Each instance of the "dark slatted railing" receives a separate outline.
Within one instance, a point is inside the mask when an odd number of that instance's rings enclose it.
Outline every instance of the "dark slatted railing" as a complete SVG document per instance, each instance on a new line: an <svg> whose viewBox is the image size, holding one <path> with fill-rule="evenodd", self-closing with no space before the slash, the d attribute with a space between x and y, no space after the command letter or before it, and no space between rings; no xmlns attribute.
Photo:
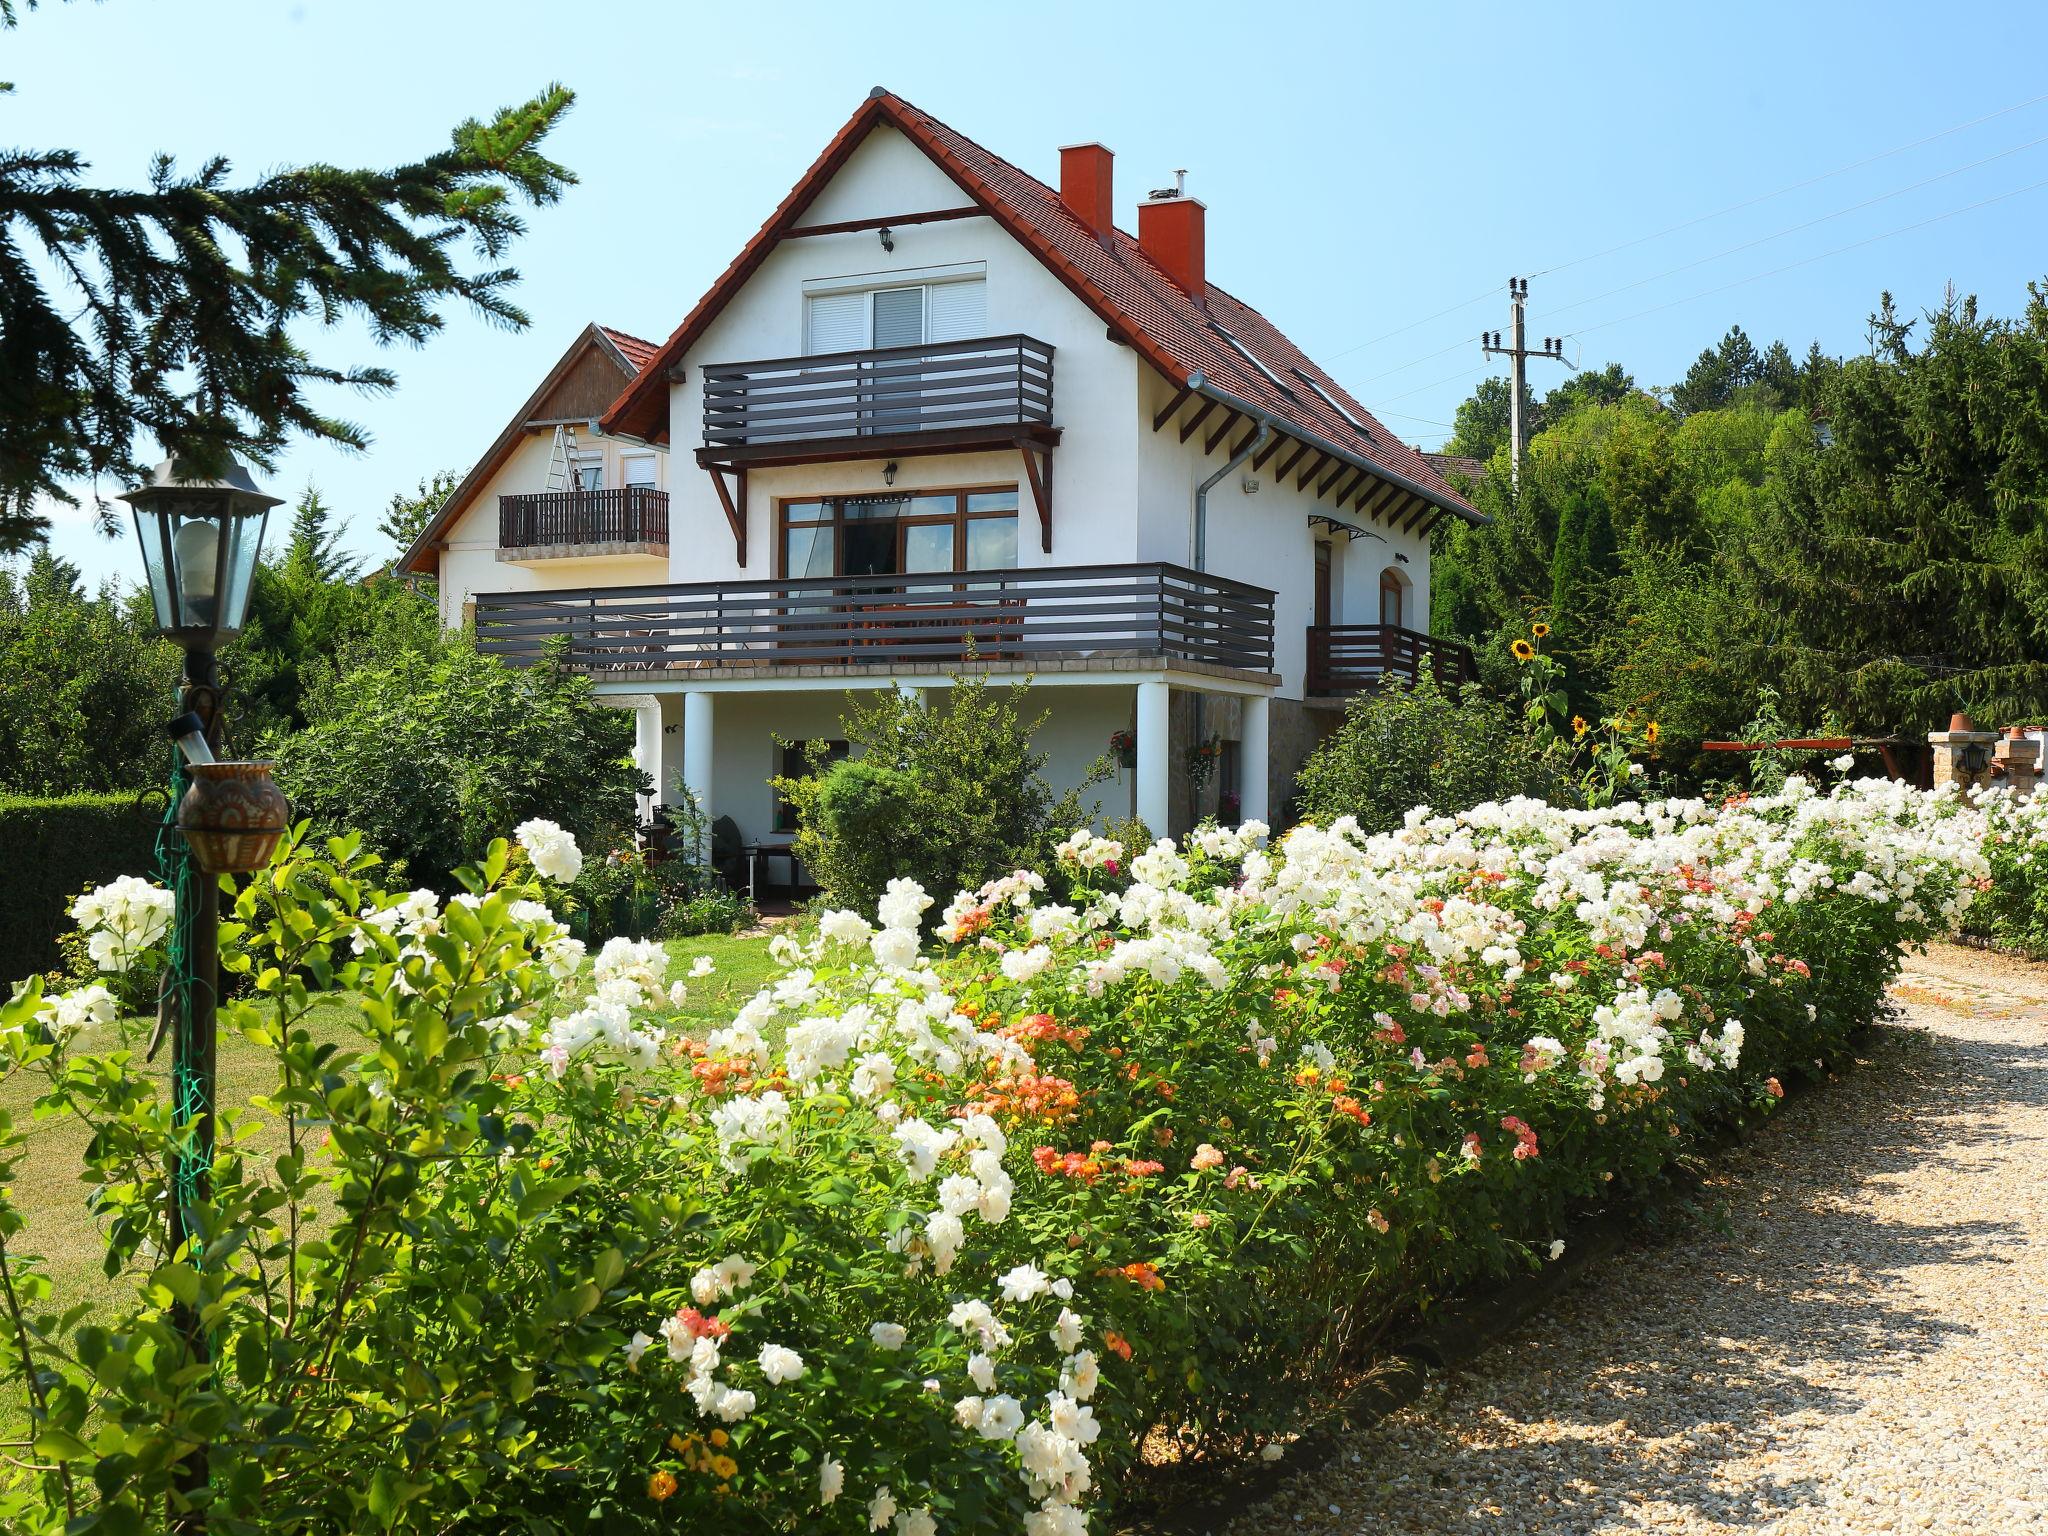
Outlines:
<svg viewBox="0 0 2048 1536"><path fill-rule="evenodd" d="M500 548L523 548L626 543L667 544L668 500L666 492L644 485L617 488L500 495Z"/></svg>
<svg viewBox="0 0 2048 1536"><path fill-rule="evenodd" d="M1273 668L1273 593L1164 563L965 572L946 576L812 578L479 595L474 602L480 647L517 662L537 658L552 639L566 637L570 664L586 668L664 669L746 665L988 660L1133 656L1189 660L1260 671Z"/></svg>
<svg viewBox="0 0 2048 1536"><path fill-rule="evenodd" d="M1307 692L1312 695L1341 695L1362 691L1390 678L1412 682L1427 671L1441 686L1454 687L1478 679L1477 665L1467 646L1394 625L1354 625L1346 626L1312 626L1308 629Z"/></svg>
<svg viewBox="0 0 2048 1536"><path fill-rule="evenodd" d="M993 427L1050 426L1052 418L1053 347L1024 335L1009 336L703 367L704 439L706 448L744 449L851 436L899 435Z"/></svg>

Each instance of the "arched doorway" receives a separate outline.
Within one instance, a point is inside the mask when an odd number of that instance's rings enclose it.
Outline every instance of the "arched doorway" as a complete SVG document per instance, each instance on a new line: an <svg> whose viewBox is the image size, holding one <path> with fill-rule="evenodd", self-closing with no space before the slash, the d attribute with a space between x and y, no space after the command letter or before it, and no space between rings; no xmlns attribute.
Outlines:
<svg viewBox="0 0 2048 1536"><path fill-rule="evenodd" d="M1395 567L1389 566L1381 572L1379 583L1380 625L1399 628L1406 628L1406 592L1409 584L1406 577Z"/></svg>

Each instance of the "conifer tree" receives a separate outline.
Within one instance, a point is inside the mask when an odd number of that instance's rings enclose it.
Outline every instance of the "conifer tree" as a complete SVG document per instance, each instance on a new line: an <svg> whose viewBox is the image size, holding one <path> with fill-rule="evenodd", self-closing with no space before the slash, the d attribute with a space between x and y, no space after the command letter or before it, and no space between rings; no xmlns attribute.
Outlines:
<svg viewBox="0 0 2048 1536"><path fill-rule="evenodd" d="M353 580L360 570L360 561L341 548L339 528L333 526L333 512L316 487L308 485L294 506L291 529L283 560L284 567L321 583Z"/></svg>
<svg viewBox="0 0 2048 1536"><path fill-rule="evenodd" d="M302 349L303 322L361 321L379 342L425 342L442 326L444 305L461 301L492 322L520 328L527 320L506 294L519 275L503 261L524 226L513 204L552 205L575 178L540 149L574 98L553 84L524 103L457 125L447 149L387 170L320 164L284 169L238 184L226 159L210 157L188 172L159 154L139 190L86 185L87 162L73 149L16 149L0 154L0 553L22 550L48 531L36 498L76 503L76 481L139 479L151 438L163 453L214 472L233 454L263 469L294 433L361 449L368 441L361 427L326 413L311 396L321 383L384 391L396 382L388 369L323 361ZM14 7L0 2L0 27L15 25ZM112 506L100 501L99 517L111 526Z"/></svg>

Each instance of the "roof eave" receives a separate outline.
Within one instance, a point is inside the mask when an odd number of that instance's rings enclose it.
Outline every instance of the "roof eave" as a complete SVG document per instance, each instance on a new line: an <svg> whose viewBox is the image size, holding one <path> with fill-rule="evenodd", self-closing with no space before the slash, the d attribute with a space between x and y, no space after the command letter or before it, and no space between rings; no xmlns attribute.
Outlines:
<svg viewBox="0 0 2048 1536"><path fill-rule="evenodd" d="M1271 411L1210 383L1199 371L1183 382L1191 391L1271 427L1273 431L1340 460L1381 479L1474 526L1487 525L1490 519L1455 495L1435 490L1357 452L1274 415Z"/></svg>

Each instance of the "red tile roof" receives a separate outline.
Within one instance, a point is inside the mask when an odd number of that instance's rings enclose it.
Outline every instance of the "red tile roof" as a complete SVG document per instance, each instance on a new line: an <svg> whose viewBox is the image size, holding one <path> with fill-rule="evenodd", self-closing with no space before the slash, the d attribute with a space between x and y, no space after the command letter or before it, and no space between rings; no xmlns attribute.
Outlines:
<svg viewBox="0 0 2048 1536"><path fill-rule="evenodd" d="M615 328L600 325L596 328L613 344L637 373L644 370L660 349L659 344L624 332Z"/></svg>
<svg viewBox="0 0 2048 1536"><path fill-rule="evenodd" d="M1260 410L1285 434L1310 436L1343 458L1393 479L1435 504L1466 518L1479 516L1422 455L1402 443L1258 312L1213 284L1206 285L1206 305L1199 305L1146 257L1135 237L1119 229L1107 243L1065 208L1056 191L902 99L880 90L870 96L605 416L603 428L653 438L667 432L667 374L864 138L878 125L892 125L917 145L977 203L1029 249L1174 385L1213 389ZM1211 321L1226 328L1287 387L1277 387L1212 328ZM1329 396L1325 399L1296 376L1297 369Z"/></svg>
<svg viewBox="0 0 2048 1536"><path fill-rule="evenodd" d="M400 573L435 574L438 564L438 551L444 534L473 502L522 441L539 405L590 347L596 346L602 356L609 349L611 363L631 371L628 377L643 373L659 351L656 344L618 330L593 323L584 327L480 459L447 495L412 543L398 558L395 568Z"/></svg>

